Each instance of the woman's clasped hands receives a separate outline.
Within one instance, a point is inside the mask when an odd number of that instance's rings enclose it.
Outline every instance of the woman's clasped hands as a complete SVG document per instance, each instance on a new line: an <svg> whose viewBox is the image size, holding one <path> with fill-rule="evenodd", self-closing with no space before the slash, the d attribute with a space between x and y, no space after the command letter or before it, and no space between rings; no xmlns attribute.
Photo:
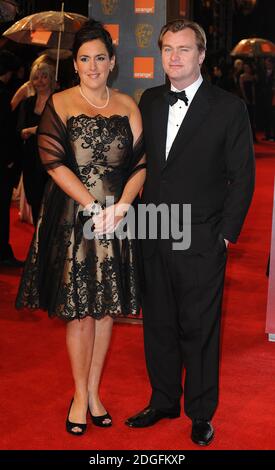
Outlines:
<svg viewBox="0 0 275 470"><path fill-rule="evenodd" d="M117 228L127 212L129 207L129 204L116 203L107 207L103 209L97 214L93 216L93 231L97 236L110 234L114 232Z"/></svg>

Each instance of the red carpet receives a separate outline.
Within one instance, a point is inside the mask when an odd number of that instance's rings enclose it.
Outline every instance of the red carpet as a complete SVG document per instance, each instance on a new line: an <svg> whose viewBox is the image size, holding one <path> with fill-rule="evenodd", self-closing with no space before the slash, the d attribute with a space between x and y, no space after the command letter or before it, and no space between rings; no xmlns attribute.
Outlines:
<svg viewBox="0 0 275 470"><path fill-rule="evenodd" d="M102 400L114 418L114 426L109 429L100 429L89 424L87 433L82 437L71 436L64 431L65 419L72 394L73 386L65 347L64 324L57 320L49 320L44 312L16 311L13 306L18 283L19 270L1 270L0 275L1 297L0 301L1 387L1 449L128 449L177 450L198 449L190 440L190 421L183 415L177 420L163 420L152 428L141 430L128 429L123 423L124 419L146 405L150 392L144 363L142 329L140 325L116 324L111 348L102 384ZM257 186L254 200L239 243L231 247L227 273L223 322L220 405L213 421L216 431L216 437L209 449L275 449L275 425L274 408L275 386L274 374L275 366L275 344L268 342L265 333L265 318L267 287L265 272L270 240L273 187L275 164L275 144L257 145ZM12 242L17 258L25 258L32 231L31 227L19 222L15 207L12 211Z"/></svg>

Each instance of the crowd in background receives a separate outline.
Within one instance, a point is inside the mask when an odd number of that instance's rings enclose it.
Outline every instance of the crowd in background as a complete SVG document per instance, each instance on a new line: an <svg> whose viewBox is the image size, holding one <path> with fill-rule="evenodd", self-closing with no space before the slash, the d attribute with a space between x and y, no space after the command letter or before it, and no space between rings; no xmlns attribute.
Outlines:
<svg viewBox="0 0 275 470"><path fill-rule="evenodd" d="M210 75L212 83L228 91L236 94L245 101L249 114L254 141L257 142L257 137L256 132L260 130L264 131L263 141L275 141L275 68L273 58L267 57L258 61L253 60L247 61L240 59L235 59L234 63L229 66L223 61L213 66Z"/></svg>

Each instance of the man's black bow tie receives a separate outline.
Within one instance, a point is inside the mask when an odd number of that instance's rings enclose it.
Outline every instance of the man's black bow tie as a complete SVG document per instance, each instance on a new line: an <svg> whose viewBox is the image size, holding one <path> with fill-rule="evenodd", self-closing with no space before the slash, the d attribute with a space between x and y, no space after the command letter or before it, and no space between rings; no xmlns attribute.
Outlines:
<svg viewBox="0 0 275 470"><path fill-rule="evenodd" d="M167 97L170 105L173 106L178 100L179 99L183 101L184 101L185 105L188 106L188 99L184 90L180 92L176 92L171 90L167 92Z"/></svg>

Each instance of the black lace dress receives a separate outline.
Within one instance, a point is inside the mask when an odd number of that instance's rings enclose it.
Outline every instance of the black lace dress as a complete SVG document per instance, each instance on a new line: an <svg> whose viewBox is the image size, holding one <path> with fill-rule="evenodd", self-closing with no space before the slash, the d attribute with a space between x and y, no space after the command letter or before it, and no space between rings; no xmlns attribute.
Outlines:
<svg viewBox="0 0 275 470"><path fill-rule="evenodd" d="M80 319L89 316L99 319L107 315L114 317L121 315L138 315L140 311L140 258L137 241L133 239L88 239L83 236L83 227L79 213L82 208L78 203L68 196L50 179L47 185L37 226L24 269L16 301L16 307L40 308L48 311L49 316L58 316L67 320ZM70 116L66 127L57 114L50 97L43 113L38 131L38 141L41 159L46 169L52 169L64 164L73 171L97 200L104 204L106 196L113 196L115 201L119 200L126 182L135 172L144 167L143 145L141 138L133 149L133 137L127 116L114 115L110 117L99 115L92 117L86 115Z"/></svg>

